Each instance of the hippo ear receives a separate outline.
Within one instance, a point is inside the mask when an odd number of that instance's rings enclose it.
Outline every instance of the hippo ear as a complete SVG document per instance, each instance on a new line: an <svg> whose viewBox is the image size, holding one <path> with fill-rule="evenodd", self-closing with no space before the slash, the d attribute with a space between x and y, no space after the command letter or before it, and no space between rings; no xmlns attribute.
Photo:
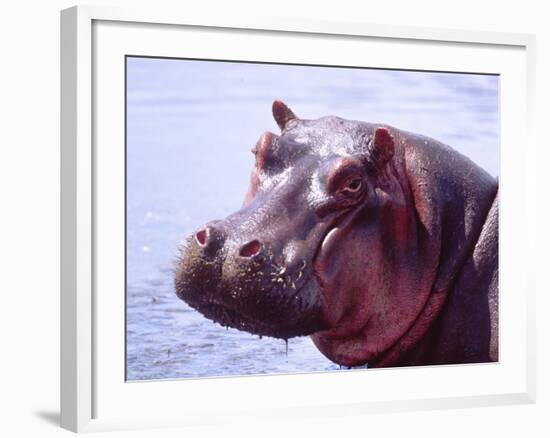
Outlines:
<svg viewBox="0 0 550 438"><path fill-rule="evenodd" d="M369 156L369 161L375 169L382 169L392 158L394 154L394 140L387 128L381 127L377 127L368 148Z"/></svg>
<svg viewBox="0 0 550 438"><path fill-rule="evenodd" d="M279 100L275 100L272 105L272 110L273 116L278 125L281 130L284 130L286 125L289 121L297 118L297 117L290 108L288 108L286 104Z"/></svg>

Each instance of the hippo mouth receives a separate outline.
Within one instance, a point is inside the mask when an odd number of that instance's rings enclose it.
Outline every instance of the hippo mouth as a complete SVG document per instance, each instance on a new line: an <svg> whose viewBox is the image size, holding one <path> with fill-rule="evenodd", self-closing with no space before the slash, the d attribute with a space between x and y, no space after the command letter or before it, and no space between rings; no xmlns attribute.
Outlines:
<svg viewBox="0 0 550 438"><path fill-rule="evenodd" d="M188 304L208 318L226 328L230 327L256 335L284 339L300 336L310 335L322 327L318 317L318 313L311 310L307 311L301 298L297 304L283 295L281 298L272 303L271 309L288 309L289 313L288 321L285 317L275 321L270 318L262 317L262 312L238 302L227 302L216 297L212 297L192 303L188 301ZM293 293L300 294L310 288L318 289L318 286L313 278L309 278Z"/></svg>
<svg viewBox="0 0 550 438"><path fill-rule="evenodd" d="M226 305L213 302L207 302L193 307L200 311L204 316L225 327L230 327L256 334L263 336L271 336L275 329L262 321L248 317L237 310L229 307Z"/></svg>

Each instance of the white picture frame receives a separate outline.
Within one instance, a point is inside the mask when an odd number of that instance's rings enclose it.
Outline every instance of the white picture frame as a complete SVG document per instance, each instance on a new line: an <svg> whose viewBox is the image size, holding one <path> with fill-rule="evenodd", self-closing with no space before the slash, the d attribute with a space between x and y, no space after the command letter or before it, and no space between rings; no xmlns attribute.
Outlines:
<svg viewBox="0 0 550 438"><path fill-rule="evenodd" d="M511 253L529 254L536 237L534 214L525 206L535 202L534 156L534 37L530 35L348 23L250 17L240 14L228 17L156 10L131 10L94 6L80 6L61 11L61 427L78 432L213 423L238 420L349 414L534 402L535 393L534 308L534 277L528 256L513 260ZM220 40L208 40L231 30L237 38L262 39L262 43L248 46L248 57L279 56L272 49L279 39L309 40L312 56L337 57L335 47L342 44L383 44L384 50L376 49L378 67L490 72L503 75L501 102L501 264L502 303L501 336L502 359L496 364L380 370L324 375L303 375L243 377L162 382L127 383L120 377L120 340L124 330L124 312L120 312L120 300L111 302L101 293L120 290L120 232L120 191L113 190L112 196L103 189L106 183L117 185L125 169L119 155L121 124L120 106L124 92L119 59L132 46L132 54L180 50L173 39L192 37L194 31L200 36L192 54L220 49ZM333 52L316 55L315 40L334 42ZM212 401L213 394L238 394L229 407L223 397ZM98 146L115 154L108 162L97 151ZM291 388L297 389L294 403L290 403L284 393ZM111 209L113 223L107 223L103 215ZM419 384L433 380L431 387L421 391ZM368 384L369 391L356 392L357 385ZM522 236L512 233L517 224L522 224ZM437 383L455 380L455 389ZM179 406L168 407L178 396ZM111 272L104 269L105 263L113 267ZM242 51L228 56L245 56ZM289 58L301 55L286 52ZM260 395L270 393L269 401ZM316 391L321 383L324 391Z"/></svg>

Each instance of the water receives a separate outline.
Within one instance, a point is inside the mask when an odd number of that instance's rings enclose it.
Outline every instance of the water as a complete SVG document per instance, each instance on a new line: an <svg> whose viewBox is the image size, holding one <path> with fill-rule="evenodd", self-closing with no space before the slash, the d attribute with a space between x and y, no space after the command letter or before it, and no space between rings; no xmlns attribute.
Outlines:
<svg viewBox="0 0 550 438"><path fill-rule="evenodd" d="M271 102L280 97L300 116L314 118L331 114L352 119L384 123L436 138L468 156L494 175L498 175L498 77L491 76L310 67L134 58L128 58L127 71L127 379L132 380L339 370L337 366L321 355L308 337L289 339L287 355L285 342L224 328L206 319L177 298L172 287L174 262L179 242L202 224L236 211L243 200L253 162L250 149L264 131L279 132L270 114Z"/></svg>

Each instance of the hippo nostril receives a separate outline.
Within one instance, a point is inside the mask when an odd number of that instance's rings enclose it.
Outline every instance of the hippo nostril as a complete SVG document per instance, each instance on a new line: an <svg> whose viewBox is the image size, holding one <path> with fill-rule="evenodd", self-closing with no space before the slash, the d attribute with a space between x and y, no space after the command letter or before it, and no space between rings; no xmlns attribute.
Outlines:
<svg viewBox="0 0 550 438"><path fill-rule="evenodd" d="M207 230L205 229L203 229L196 233L196 237L195 235L197 241L200 246L205 246L207 241Z"/></svg>
<svg viewBox="0 0 550 438"><path fill-rule="evenodd" d="M260 242L256 240L253 240L242 247L239 253L240 256L245 257L252 257L256 255L260 252L261 246Z"/></svg>

